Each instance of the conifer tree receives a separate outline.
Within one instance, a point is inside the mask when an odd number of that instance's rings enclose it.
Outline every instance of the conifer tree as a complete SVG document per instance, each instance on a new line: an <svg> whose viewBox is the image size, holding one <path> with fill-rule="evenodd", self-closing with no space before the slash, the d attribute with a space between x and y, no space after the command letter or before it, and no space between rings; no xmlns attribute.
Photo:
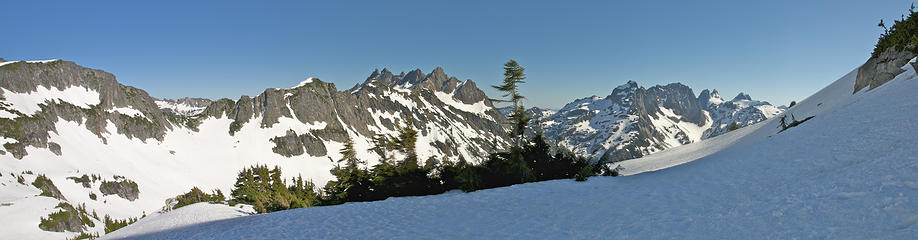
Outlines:
<svg viewBox="0 0 918 240"><path fill-rule="evenodd" d="M330 171L338 180L328 182L325 187L325 193L327 204L338 204L346 202L361 201L365 201L370 200L370 194L372 186L371 182L371 178L367 170L358 168L362 162L356 158L356 152L353 147L353 140L348 138L345 143L345 147L341 149L342 158L337 162L346 162L344 167L337 166Z"/></svg>
<svg viewBox="0 0 918 240"><path fill-rule="evenodd" d="M399 126L398 129L399 134L398 136L391 145L394 149L402 152L406 154L406 158L403 162L412 161L416 164L417 162L417 156L415 146L417 140L417 136L418 132L413 129L413 120L409 119L405 121L405 126Z"/></svg>
<svg viewBox="0 0 918 240"><path fill-rule="evenodd" d="M525 127L530 119L526 116L524 107L521 102L525 97L520 94L518 90L519 84L525 83L525 78L524 68L517 63L516 61L511 59L503 65L505 70L503 84L498 86L496 85L491 86L505 94L501 95L507 99L489 99L494 102L507 102L512 103L512 112L509 116L513 129L512 136L516 137L515 147L520 147L522 144L522 138Z"/></svg>
<svg viewBox="0 0 918 240"><path fill-rule="evenodd" d="M356 152L354 148L354 143L352 139L348 137L345 142L344 146L339 153L342 154L342 158L338 161L339 163L344 162L347 168L357 168L359 164L363 164L356 156Z"/></svg>

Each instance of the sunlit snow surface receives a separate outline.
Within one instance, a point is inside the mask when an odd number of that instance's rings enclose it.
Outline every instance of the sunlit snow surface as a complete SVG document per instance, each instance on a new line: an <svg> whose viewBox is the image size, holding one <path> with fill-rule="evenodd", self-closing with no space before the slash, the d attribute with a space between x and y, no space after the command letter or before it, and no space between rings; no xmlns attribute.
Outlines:
<svg viewBox="0 0 918 240"><path fill-rule="evenodd" d="M222 204L206 203L198 203L189 205L167 212L157 212L140 219L134 224L124 227L122 230L106 235L105 238L110 239L124 238L130 235L134 235L158 232L164 230L192 225L202 223L249 215L255 213L254 209L249 205L242 205L230 206Z"/></svg>
<svg viewBox="0 0 918 240"><path fill-rule="evenodd" d="M918 235L918 146L918 85L914 70L909 69L881 87L851 95L856 70L788 110L798 118L816 116L807 122L778 134L776 118L697 143L671 149L642 158L623 162L625 177L595 177L586 182L562 180L525 184L470 193L452 192L433 196L394 198L382 201L300 209L214 221L160 232L133 235L138 238L167 239L281 239L285 238L388 239L396 238L425 239L584 239L626 238L631 239L737 239L760 238L793 239L912 239Z"/></svg>
<svg viewBox="0 0 918 240"><path fill-rule="evenodd" d="M31 115L41 110L38 104L43 104L49 101L60 101L72 104L82 108L88 109L92 106L100 103L99 93L92 89L89 89L82 86L71 86L61 90L53 87L49 88L44 86L38 86L36 90L32 92L22 93L10 91L4 88L0 88L7 103L11 104L10 108L27 115Z"/></svg>

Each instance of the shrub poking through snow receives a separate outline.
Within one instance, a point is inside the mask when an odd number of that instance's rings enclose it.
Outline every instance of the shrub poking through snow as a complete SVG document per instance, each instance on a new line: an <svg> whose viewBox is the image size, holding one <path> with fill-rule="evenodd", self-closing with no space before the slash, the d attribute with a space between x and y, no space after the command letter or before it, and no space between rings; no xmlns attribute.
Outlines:
<svg viewBox="0 0 918 240"><path fill-rule="evenodd" d="M105 215L104 220L105 225L104 230L106 234L114 231L124 227L137 221L137 218L130 218L121 220L117 219L112 219L109 215Z"/></svg>
<svg viewBox="0 0 918 240"><path fill-rule="evenodd" d="M575 181L586 181L589 177L594 175L593 169L593 165L588 165L581 168L581 169L575 176Z"/></svg>
<svg viewBox="0 0 918 240"><path fill-rule="evenodd" d="M39 228L46 231L61 232L67 231L76 232L80 232L86 229L86 226L91 227L95 227L95 223L90 218L86 211L85 206L81 206L76 208L69 204L61 201L57 206L60 210L52 213L47 216L47 218L43 217L40 220Z"/></svg>
<svg viewBox="0 0 918 240"><path fill-rule="evenodd" d="M193 187L190 191L185 194L179 195L175 198L176 202L175 206L171 209L175 209L192 204L200 202L222 202L226 200L221 190L215 190L210 194L204 192L197 187Z"/></svg>
<svg viewBox="0 0 918 240"><path fill-rule="evenodd" d="M44 196L51 197L63 200L66 200L61 193L51 180L44 175L38 175L32 185L42 191L40 196Z"/></svg>

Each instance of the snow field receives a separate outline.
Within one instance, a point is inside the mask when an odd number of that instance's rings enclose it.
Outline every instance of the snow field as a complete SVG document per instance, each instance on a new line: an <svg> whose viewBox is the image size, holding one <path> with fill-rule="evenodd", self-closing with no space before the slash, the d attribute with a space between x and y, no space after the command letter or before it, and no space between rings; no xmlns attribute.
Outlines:
<svg viewBox="0 0 918 240"><path fill-rule="evenodd" d="M777 122L773 119L706 140L624 162L626 177L594 177L586 182L559 180L524 184L465 193L455 191L433 196L393 198L382 201L300 209L228 219L135 236L139 238L251 239L294 238L298 237L360 239L419 238L454 239L532 238L539 239L602 238L647 239L698 238L741 239L756 238L879 239L912 239L918 232L918 155L918 122L918 95L914 94L918 84L914 70L909 70L879 88L852 95L854 71L788 110L800 118L813 115L813 119L777 135Z"/></svg>

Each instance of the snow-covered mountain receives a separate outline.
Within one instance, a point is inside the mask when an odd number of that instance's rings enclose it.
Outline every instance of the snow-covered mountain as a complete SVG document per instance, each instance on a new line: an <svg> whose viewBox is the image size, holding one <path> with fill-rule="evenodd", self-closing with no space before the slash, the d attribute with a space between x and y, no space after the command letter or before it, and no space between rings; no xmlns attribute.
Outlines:
<svg viewBox="0 0 918 240"><path fill-rule="evenodd" d="M139 89L119 84L112 74L60 60L38 61L0 61L0 141L3 145L0 155L0 216L14 222L0 226L4 238L34 239L74 237L79 232L104 233L102 219L106 214L115 219L135 218L160 209L166 199L186 192L194 186L207 190L217 188L228 194L241 168L259 164L282 167L286 179L300 175L320 186L332 178L330 172L347 138L353 139L359 157L372 166L379 162L380 154L372 149L374 136L396 134L396 126L411 118L418 133L416 151L420 158L456 161L461 157L474 163L508 142L504 127L497 123L504 119L473 81L448 77L440 67L427 74L419 70L395 75L385 69L373 72L364 82L342 92L332 83L309 77L290 88L270 88L254 97L242 96L238 100L224 99L213 101L196 99L158 100ZM39 227L41 219L62 210L73 217L52 226Z"/></svg>
<svg viewBox="0 0 918 240"><path fill-rule="evenodd" d="M918 235L918 157L918 122L918 75L912 65L899 65L888 78L861 77L864 68L881 69L873 65L865 64L776 117L691 144L672 148L637 159L614 163L624 167L624 177L594 177L585 182L562 180L530 183L466 193L455 191L433 196L392 198L383 201L351 203L335 206L297 209L180 226L166 230L152 218L147 225L130 226L112 234L147 239L198 239L305 238L376 239L411 238L456 239L777 239L911 239ZM812 119L782 131L779 117L791 114ZM162 215L170 219L186 219L194 217L179 211ZM226 206L213 214L220 216L232 208ZM859 82L872 78L869 89ZM212 206L201 204L188 211Z"/></svg>
<svg viewBox="0 0 918 240"><path fill-rule="evenodd" d="M155 100L156 105L163 110L168 113L177 115L182 116L193 116L202 113L213 101L209 99L201 98L196 98L184 97L186 98L172 99L161 99Z"/></svg>
<svg viewBox="0 0 918 240"><path fill-rule="evenodd" d="M716 90L710 91L707 88L700 93L698 98L704 110L708 113L713 124L704 133L701 138L704 139L726 133L730 130L734 123L736 128L747 126L771 118L780 114L786 109L774 106L767 102L763 101L752 100L748 94L740 93L730 101L724 101Z"/></svg>
<svg viewBox="0 0 918 240"><path fill-rule="evenodd" d="M594 96L575 100L557 111L534 108L528 110L533 119L530 123L534 129L539 129L548 139L577 154L589 157L595 160L607 156L611 162L636 158L662 150L695 142L730 131L731 127L736 128L747 126L767 119L781 113L783 110L766 102L752 100L748 94L741 93L735 98L729 101L722 99L717 91L704 90L696 97L690 87L677 83L647 88L638 86L636 82L631 81L614 89L610 95L604 97Z"/></svg>

